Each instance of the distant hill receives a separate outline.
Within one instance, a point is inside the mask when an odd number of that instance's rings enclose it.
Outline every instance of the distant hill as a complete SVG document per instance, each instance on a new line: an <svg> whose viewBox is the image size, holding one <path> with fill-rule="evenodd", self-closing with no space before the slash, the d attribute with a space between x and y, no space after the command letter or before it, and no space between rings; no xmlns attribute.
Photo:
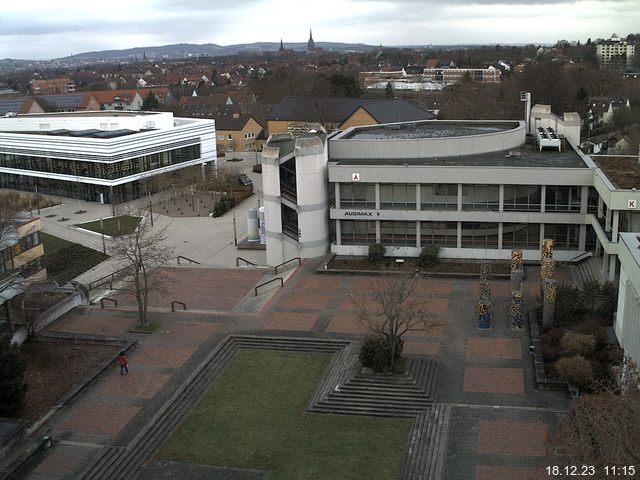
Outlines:
<svg viewBox="0 0 640 480"><path fill-rule="evenodd" d="M120 50L113 50L95 51L76 54L71 57L65 57L58 60L82 59L89 60L113 60L145 57L149 59L178 58L205 56L221 56L254 52L277 52L280 46L280 42L257 42L257 43L223 46L215 44L178 44L159 46L138 47ZM322 42L316 42L315 45L327 51L347 52L352 51L364 52L374 50L375 46L361 44ZM299 51L305 51L308 44L302 42L298 43L284 43L284 48Z"/></svg>

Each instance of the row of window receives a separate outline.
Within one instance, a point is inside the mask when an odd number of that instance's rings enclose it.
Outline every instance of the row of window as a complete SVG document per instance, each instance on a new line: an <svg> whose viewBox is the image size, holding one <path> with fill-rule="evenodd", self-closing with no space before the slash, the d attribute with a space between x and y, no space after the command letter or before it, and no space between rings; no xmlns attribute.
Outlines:
<svg viewBox="0 0 640 480"><path fill-rule="evenodd" d="M36 246L41 243L39 232L35 232L21 238L17 244L12 246L12 255L15 256Z"/></svg>
<svg viewBox="0 0 640 480"><path fill-rule="evenodd" d="M244 139L247 140L251 139L256 138L256 136L255 132L248 132L244 133ZM223 134L219 134L218 136L218 140L220 141L224 141L225 139L225 135ZM229 141L233 141L233 134L227 134L227 140Z"/></svg>
<svg viewBox="0 0 640 480"><path fill-rule="evenodd" d="M538 185L504 185L503 211L542 211L542 187ZM420 210L458 210L458 184L420 184ZM499 211L500 185L489 185L463 184L462 189L461 210ZM417 205L417 191L416 184L379 184L380 195L379 204L381 209L415 210ZM580 212L582 192L582 186L547 186L545 193L545 211ZM340 184L340 197L339 208L346 209L351 208L376 209L376 185L371 183L353 183L351 184ZM588 211L593 212L597 210L597 193L592 188L588 200Z"/></svg>
<svg viewBox="0 0 640 480"><path fill-rule="evenodd" d="M194 145L109 163L68 160L49 157L41 157L1 153L0 158L0 166L9 168L33 171L64 174L75 176L104 179L115 179L193 160L200 159L200 144Z"/></svg>
<svg viewBox="0 0 640 480"><path fill-rule="evenodd" d="M499 223L460 222L462 248L483 248L498 249ZM540 244L540 224L502 223L502 248L538 248ZM458 222L427 222L420 222L420 245L434 244L441 247L458 248ZM417 235L416 222L406 221L380 221L380 241L383 245L416 247ZM368 245L376 242L376 221L340 220L341 245ZM578 249L579 233L579 225L553 224L544 224L544 237L554 239L554 248L567 249Z"/></svg>

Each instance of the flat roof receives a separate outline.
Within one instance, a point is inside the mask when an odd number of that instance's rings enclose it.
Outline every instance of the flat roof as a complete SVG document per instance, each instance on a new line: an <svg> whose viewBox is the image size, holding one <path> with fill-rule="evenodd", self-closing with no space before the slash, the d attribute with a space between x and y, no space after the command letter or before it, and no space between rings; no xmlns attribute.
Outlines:
<svg viewBox="0 0 640 480"><path fill-rule="evenodd" d="M631 157L615 156L600 156L590 155L593 160L617 189L631 189L636 188L640 189L640 159L636 156Z"/></svg>
<svg viewBox="0 0 640 480"><path fill-rule="evenodd" d="M111 110L102 110L98 111L86 111L64 112L35 113L21 114L16 117L9 117L12 118L35 118L58 117L130 117L154 115L158 115L165 112L130 111Z"/></svg>
<svg viewBox="0 0 640 480"><path fill-rule="evenodd" d="M439 120L430 121L412 122L375 126L357 127L341 136L341 139L374 140L387 140L396 139L401 140L412 139L445 138L480 135L503 132L518 128L519 122L499 121L493 122L489 121L477 122L450 122Z"/></svg>
<svg viewBox="0 0 640 480"><path fill-rule="evenodd" d="M540 151L535 144L535 140L529 138L526 143L516 148L502 151L460 156L411 158L379 158L345 159L333 158L329 150L329 162L339 165L388 165L437 166L500 167L578 168L589 168L580 155L567 143L563 142L563 147L567 147L563 151L553 150L546 150Z"/></svg>

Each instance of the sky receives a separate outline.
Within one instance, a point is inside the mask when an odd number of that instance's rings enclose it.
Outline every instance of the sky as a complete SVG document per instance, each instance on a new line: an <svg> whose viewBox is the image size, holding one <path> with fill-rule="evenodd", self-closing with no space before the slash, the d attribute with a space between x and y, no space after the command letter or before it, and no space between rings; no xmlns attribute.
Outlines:
<svg viewBox="0 0 640 480"><path fill-rule="evenodd" d="M87 0L29 0L3 2L0 12L0 58L31 59L52 59L85 52L182 43L215 43L221 45L258 42L307 42L310 27L315 41L367 43L371 45L490 44L553 43L560 39L585 41L589 38L609 38L613 32L623 37L630 33L640 33L640 0L539 0L535 1L479 0L324 0L320 2L306 2L302 0L113 0L106 2Z"/></svg>

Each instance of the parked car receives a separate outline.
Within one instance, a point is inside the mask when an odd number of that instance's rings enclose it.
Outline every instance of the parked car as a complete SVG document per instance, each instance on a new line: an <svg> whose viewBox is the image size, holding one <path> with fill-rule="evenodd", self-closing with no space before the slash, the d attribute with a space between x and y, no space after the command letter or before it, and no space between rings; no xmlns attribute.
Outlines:
<svg viewBox="0 0 640 480"><path fill-rule="evenodd" d="M240 174L238 178L239 183L244 186L252 186L252 180L245 174Z"/></svg>

